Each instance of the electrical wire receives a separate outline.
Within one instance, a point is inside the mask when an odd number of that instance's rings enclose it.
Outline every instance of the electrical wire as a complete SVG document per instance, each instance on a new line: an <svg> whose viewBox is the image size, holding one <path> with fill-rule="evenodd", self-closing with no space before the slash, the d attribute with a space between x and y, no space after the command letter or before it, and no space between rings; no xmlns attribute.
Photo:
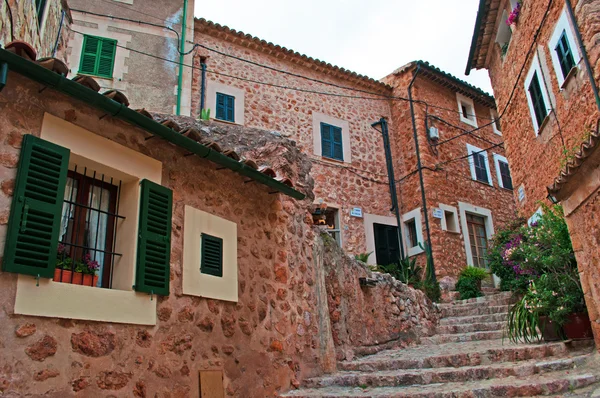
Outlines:
<svg viewBox="0 0 600 398"><path fill-rule="evenodd" d="M436 169L440 169L444 165L452 163L456 161L467 159L477 154L479 154L503 145L503 142L491 146L481 150L472 152L470 154L455 158L439 163L436 164Z"/></svg>

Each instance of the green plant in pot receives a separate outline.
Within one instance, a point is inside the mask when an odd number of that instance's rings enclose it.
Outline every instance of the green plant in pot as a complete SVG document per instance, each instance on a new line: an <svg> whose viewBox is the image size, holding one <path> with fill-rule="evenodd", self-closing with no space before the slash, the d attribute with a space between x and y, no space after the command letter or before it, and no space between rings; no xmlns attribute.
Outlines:
<svg viewBox="0 0 600 398"><path fill-rule="evenodd" d="M479 297L483 295L481 289L481 282L489 276L487 271L483 269L475 267L468 266L462 270L456 285L456 289L460 294L460 299L462 300Z"/></svg>

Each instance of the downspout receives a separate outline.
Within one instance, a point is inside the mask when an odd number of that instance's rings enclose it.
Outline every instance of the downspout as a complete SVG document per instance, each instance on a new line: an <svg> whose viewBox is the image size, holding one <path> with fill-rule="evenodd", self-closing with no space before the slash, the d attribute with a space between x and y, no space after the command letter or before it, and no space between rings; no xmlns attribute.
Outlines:
<svg viewBox="0 0 600 398"><path fill-rule="evenodd" d="M52 57L54 58L56 55L59 44L60 39L64 22L65 14L66 14L64 10L62 10L61 13L61 18L57 35L55 43L53 50Z"/></svg>
<svg viewBox="0 0 600 398"><path fill-rule="evenodd" d="M419 176L424 215L424 218L428 245L430 250L432 250L428 211L423 177L422 166L420 156L420 152L415 114L412 96L412 87L415 82L421 66L417 61L417 67L414 72L413 77L408 87L408 95L410 106L411 116L417 161L417 168ZM431 256L432 271L430 269L433 281L436 281L435 268L433 254Z"/></svg>
<svg viewBox="0 0 600 398"><path fill-rule="evenodd" d="M1 63L0 64L0 91L2 91L5 86L7 82L8 74L8 63L4 62L3 62Z"/></svg>
<svg viewBox="0 0 600 398"><path fill-rule="evenodd" d="M181 115L181 101L183 81L184 54L185 47L186 34L187 12L188 4L188 0L184 0L183 12L182 25L182 32L180 38L180 47L179 54L180 52L179 61L179 71L177 93L176 115Z"/></svg>
<svg viewBox="0 0 600 398"><path fill-rule="evenodd" d="M381 125L386 161L392 206L391 210L395 213L397 224L397 235L399 243L400 253L400 259L404 261L405 257L402 234L402 226L400 214L400 208L398 204L396 185L389 136L387 120L382 117L379 121L372 124L371 126L375 128L376 125Z"/></svg>
<svg viewBox="0 0 600 398"><path fill-rule="evenodd" d="M600 111L600 96L598 91L598 87L595 80L591 65L583 42L578 24L575 16L573 10L572 4L570 0L565 0L569 17L575 29L576 38L578 43L579 49L583 59L592 88L597 106Z"/></svg>
<svg viewBox="0 0 600 398"><path fill-rule="evenodd" d="M205 101L206 79L206 69L207 67L205 58L201 58L201 88L200 107L200 111L204 110L205 106Z"/></svg>

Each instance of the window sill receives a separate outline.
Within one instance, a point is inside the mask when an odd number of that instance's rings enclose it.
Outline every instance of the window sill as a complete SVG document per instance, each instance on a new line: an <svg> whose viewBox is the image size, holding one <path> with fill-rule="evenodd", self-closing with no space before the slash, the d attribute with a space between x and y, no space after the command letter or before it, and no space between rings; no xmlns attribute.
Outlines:
<svg viewBox="0 0 600 398"><path fill-rule="evenodd" d="M92 77L93 78L106 80L113 81L114 79L114 77L110 76L112 77L101 76L99 75L89 74L78 72L77 74L79 75Z"/></svg>
<svg viewBox="0 0 600 398"><path fill-rule="evenodd" d="M442 231L447 232L453 234L460 235L460 231L451 231L446 229Z"/></svg>
<svg viewBox="0 0 600 398"><path fill-rule="evenodd" d="M424 250L422 249L418 246L415 247L407 249L407 256L410 257L411 257L424 253Z"/></svg>
<svg viewBox="0 0 600 398"><path fill-rule="evenodd" d="M514 192L514 188L506 188L502 186L499 186L500 189L505 190L510 192Z"/></svg>
<svg viewBox="0 0 600 398"><path fill-rule="evenodd" d="M577 74L578 70L578 66L576 64L569 72L565 78L561 86L560 87L560 91L563 91L567 86L570 82L570 81L574 79L574 78Z"/></svg>
<svg viewBox="0 0 600 398"><path fill-rule="evenodd" d="M539 127L537 132L537 136L540 136L545 128L549 123L550 117L550 113L548 113L544 119Z"/></svg>
<svg viewBox="0 0 600 398"><path fill-rule="evenodd" d="M472 181L489 187L494 187L494 185L489 183L490 182L484 182L476 179L472 179Z"/></svg>
<svg viewBox="0 0 600 398"><path fill-rule="evenodd" d="M212 121L226 124L230 125L234 125L241 126L241 124L237 124L239 123L224 120L215 118L211 118Z"/></svg>
<svg viewBox="0 0 600 398"><path fill-rule="evenodd" d="M14 313L24 315L118 323L146 325L156 325L156 297L153 301L148 294L122 290L98 288L55 282L49 279L39 279L39 286L36 286L36 279L26 275L19 275L18 278L14 309Z"/></svg>
<svg viewBox="0 0 600 398"><path fill-rule="evenodd" d="M332 165L347 166L349 163L342 160L335 159L323 156L316 155L317 159L322 161L325 163L331 163Z"/></svg>
<svg viewBox="0 0 600 398"><path fill-rule="evenodd" d="M477 128L478 126L476 121L473 121L469 119L463 118L461 115L460 119L462 123L469 125L470 127L474 127Z"/></svg>

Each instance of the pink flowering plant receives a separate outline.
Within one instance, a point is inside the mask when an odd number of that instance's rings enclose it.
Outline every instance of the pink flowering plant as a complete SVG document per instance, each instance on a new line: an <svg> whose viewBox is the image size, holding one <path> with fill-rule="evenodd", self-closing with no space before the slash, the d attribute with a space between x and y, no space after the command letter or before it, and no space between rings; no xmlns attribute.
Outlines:
<svg viewBox="0 0 600 398"><path fill-rule="evenodd" d="M521 3L519 2L514 8L511 12L507 20L505 21L508 26L515 24L518 20L521 10Z"/></svg>
<svg viewBox="0 0 600 398"><path fill-rule="evenodd" d="M99 269L99 264L96 260L92 260L90 253L86 253L81 260L74 260L70 256L67 249L65 244L59 243L57 251L56 268L66 270L92 275L96 275L96 274Z"/></svg>

